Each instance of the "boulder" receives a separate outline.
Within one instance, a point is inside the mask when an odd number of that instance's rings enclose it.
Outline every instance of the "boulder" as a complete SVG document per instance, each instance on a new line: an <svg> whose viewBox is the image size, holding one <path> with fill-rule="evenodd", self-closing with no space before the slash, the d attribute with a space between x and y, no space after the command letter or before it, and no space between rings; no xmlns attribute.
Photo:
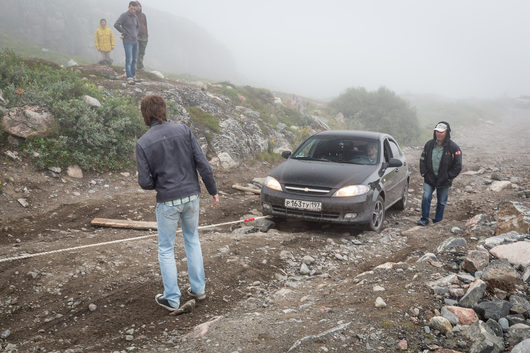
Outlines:
<svg viewBox="0 0 530 353"><path fill-rule="evenodd" d="M478 321L478 317L474 310L469 308L464 308L456 306L446 306L445 308L456 316L458 320L458 324L463 325L469 325L477 321Z"/></svg>
<svg viewBox="0 0 530 353"><path fill-rule="evenodd" d="M509 181L504 180L502 181L496 180L498 181L493 181L491 185L489 186L489 190L496 192L499 192L512 186L512 183Z"/></svg>
<svg viewBox="0 0 530 353"><path fill-rule="evenodd" d="M444 334L449 333L447 332L452 332L452 326L448 319L445 318L441 316L433 316L429 321L429 327L435 330L437 330Z"/></svg>
<svg viewBox="0 0 530 353"><path fill-rule="evenodd" d="M486 282L491 289L498 288L503 290L512 291L516 283L520 280L517 272L510 264L507 260L503 259L499 259L491 262L484 270L482 274L482 280Z"/></svg>
<svg viewBox="0 0 530 353"><path fill-rule="evenodd" d="M485 282L479 279L472 283L469 287L465 295L459 300L459 305L470 308L474 306L483 296L486 290L487 286Z"/></svg>
<svg viewBox="0 0 530 353"><path fill-rule="evenodd" d="M31 136L40 135L45 133L52 128L56 120L52 113L45 108L40 106L24 106L22 107L17 107L9 110L7 114L3 117L2 122L5 131L12 135L24 138Z"/></svg>
<svg viewBox="0 0 530 353"><path fill-rule="evenodd" d="M495 301L485 301L478 304L474 306L475 312L484 320L492 319L498 321L500 318L505 317L509 314L511 306L510 302L499 300Z"/></svg>
<svg viewBox="0 0 530 353"><path fill-rule="evenodd" d="M511 231L515 231L521 234L528 234L530 231L530 210L520 202L508 201L501 204L499 210L496 215L498 220L498 224L496 234L502 234Z"/></svg>
<svg viewBox="0 0 530 353"><path fill-rule="evenodd" d="M489 253L486 251L474 250L470 250L467 254L462 264L462 268L466 271L470 273L474 273L477 271L482 271L489 263Z"/></svg>
<svg viewBox="0 0 530 353"><path fill-rule="evenodd" d="M522 234L517 233L519 232L514 231L510 231L510 232L500 234L496 236L490 237L485 239L484 244L485 249L490 249L494 247L502 244L515 242L518 241L525 239L526 235Z"/></svg>
<svg viewBox="0 0 530 353"><path fill-rule="evenodd" d="M467 327L462 330L462 334L474 343L471 345L469 352L472 353L499 353L504 351L504 347L503 338L496 336L492 329L488 325L482 321L478 321Z"/></svg>
<svg viewBox="0 0 530 353"><path fill-rule="evenodd" d="M512 353L526 353L530 352L530 338L528 338L515 345L511 352Z"/></svg>
<svg viewBox="0 0 530 353"><path fill-rule="evenodd" d="M509 334L508 341L511 345L515 345L529 338L530 336L530 326L520 323L510 326L507 330L508 336Z"/></svg>
<svg viewBox="0 0 530 353"><path fill-rule="evenodd" d="M525 296L521 295L517 295L515 294L510 296L509 301L511 305L510 312L518 314L521 314L530 313L530 303Z"/></svg>
<svg viewBox="0 0 530 353"><path fill-rule="evenodd" d="M530 265L530 242L526 241L520 241L510 244L505 244L494 247L490 251L491 254L500 259L505 259L511 264L517 267L518 266L526 267L526 266Z"/></svg>

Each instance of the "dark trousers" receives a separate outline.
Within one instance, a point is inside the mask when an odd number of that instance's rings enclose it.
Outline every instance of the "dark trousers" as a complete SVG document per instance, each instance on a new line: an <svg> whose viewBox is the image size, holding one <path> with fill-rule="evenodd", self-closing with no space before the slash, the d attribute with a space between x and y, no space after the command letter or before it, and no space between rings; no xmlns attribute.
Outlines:
<svg viewBox="0 0 530 353"><path fill-rule="evenodd" d="M143 60L145 54L145 50L147 45L148 40L138 40L138 53L137 68L140 69L144 69Z"/></svg>

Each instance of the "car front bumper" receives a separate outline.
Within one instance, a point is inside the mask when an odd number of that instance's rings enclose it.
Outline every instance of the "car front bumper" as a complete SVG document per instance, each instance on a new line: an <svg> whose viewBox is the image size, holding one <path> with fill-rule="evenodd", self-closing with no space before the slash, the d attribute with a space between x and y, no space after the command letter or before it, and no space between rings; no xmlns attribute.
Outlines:
<svg viewBox="0 0 530 353"><path fill-rule="evenodd" d="M331 197L313 196L283 192L274 190L267 188L263 188L261 192L261 203L263 214L282 217L289 217L303 219L313 221L321 221L333 223L347 224L360 223L368 223L371 217L373 204L373 189L363 195L351 197ZM322 206L320 211L304 210L285 207L285 198L299 200L321 202Z"/></svg>

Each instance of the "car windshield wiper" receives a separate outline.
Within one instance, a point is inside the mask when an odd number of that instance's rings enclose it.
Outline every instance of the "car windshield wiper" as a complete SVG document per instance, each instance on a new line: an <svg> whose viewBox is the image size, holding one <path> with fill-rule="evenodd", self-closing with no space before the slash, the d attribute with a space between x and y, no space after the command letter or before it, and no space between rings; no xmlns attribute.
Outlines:
<svg viewBox="0 0 530 353"><path fill-rule="evenodd" d="M324 161L328 162L329 161L328 159L318 158L314 158L307 156L296 156L291 158L301 160L309 160L320 161Z"/></svg>

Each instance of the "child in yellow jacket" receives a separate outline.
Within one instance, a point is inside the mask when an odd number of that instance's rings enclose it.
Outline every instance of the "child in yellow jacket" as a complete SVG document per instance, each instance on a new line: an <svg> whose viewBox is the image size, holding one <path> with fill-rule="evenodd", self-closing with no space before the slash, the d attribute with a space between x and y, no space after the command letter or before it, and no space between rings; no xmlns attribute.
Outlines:
<svg viewBox="0 0 530 353"><path fill-rule="evenodd" d="M97 50L101 53L102 57L100 64L104 64L111 65L113 60L110 57L110 53L115 47L114 35L111 29L106 26L106 19L100 19L100 25L95 33L95 45Z"/></svg>

